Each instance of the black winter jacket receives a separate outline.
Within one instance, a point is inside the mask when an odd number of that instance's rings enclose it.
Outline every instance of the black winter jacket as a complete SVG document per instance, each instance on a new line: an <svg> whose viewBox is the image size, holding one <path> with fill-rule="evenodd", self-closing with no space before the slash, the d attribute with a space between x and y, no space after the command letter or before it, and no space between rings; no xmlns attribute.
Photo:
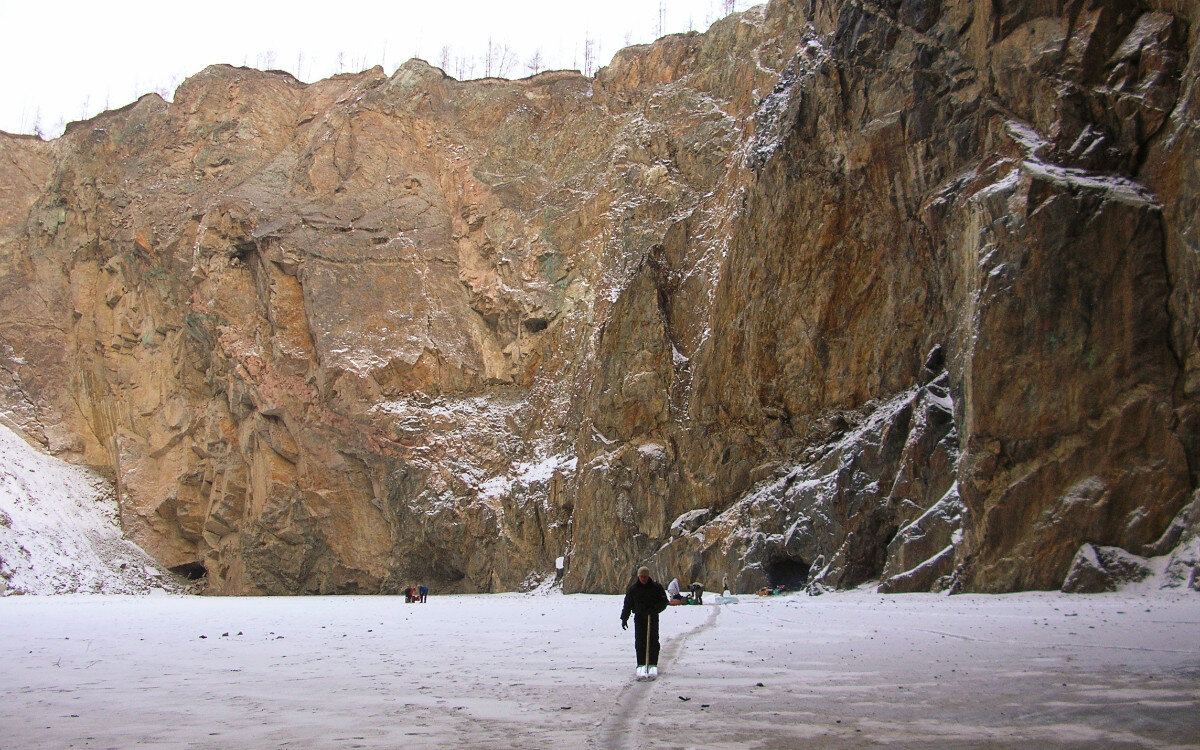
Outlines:
<svg viewBox="0 0 1200 750"><path fill-rule="evenodd" d="M638 617L648 614L658 614L665 610L668 605L668 600L664 587L650 578L644 585L638 579L627 589L621 614L621 622L626 622L631 612Z"/></svg>

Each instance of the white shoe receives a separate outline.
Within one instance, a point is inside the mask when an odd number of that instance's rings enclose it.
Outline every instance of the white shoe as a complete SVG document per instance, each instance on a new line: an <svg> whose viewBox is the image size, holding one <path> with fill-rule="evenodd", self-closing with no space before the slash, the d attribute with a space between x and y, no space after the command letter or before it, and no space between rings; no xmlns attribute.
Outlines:
<svg viewBox="0 0 1200 750"><path fill-rule="evenodd" d="M658 674L658 669L656 665L651 665L648 669L648 679L653 680L657 678Z"/></svg>
<svg viewBox="0 0 1200 750"><path fill-rule="evenodd" d="M638 666L636 670L636 679L640 681L648 678L648 670L646 666Z"/></svg>

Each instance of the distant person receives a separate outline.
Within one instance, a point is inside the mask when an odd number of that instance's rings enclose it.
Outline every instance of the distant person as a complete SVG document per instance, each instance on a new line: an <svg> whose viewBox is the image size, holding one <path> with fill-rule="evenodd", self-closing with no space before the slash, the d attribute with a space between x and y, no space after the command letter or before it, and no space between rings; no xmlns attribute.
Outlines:
<svg viewBox="0 0 1200 750"><path fill-rule="evenodd" d="M683 598L680 589L680 585L677 578L673 578L668 585L666 591L670 603L682 602Z"/></svg>
<svg viewBox="0 0 1200 750"><path fill-rule="evenodd" d="M637 580L629 586L625 595L621 615L622 629L628 629L628 617L633 613L635 628L635 651L637 662L636 676L638 680L655 679L658 675L658 659L660 651L659 630L659 615L668 605L667 594L661 585L651 579L649 567L642 566L638 571Z"/></svg>
<svg viewBox="0 0 1200 750"><path fill-rule="evenodd" d="M420 603L426 603L429 590L424 584L418 586L417 594L418 592L418 599Z"/></svg>
<svg viewBox="0 0 1200 750"><path fill-rule="evenodd" d="M702 599L704 591L704 587L702 583L698 582L694 582L690 584L691 596L693 603L699 605L704 604Z"/></svg>
<svg viewBox="0 0 1200 750"><path fill-rule="evenodd" d="M415 593L413 587L409 586L404 590L405 600L406 603L413 603L415 597Z"/></svg>

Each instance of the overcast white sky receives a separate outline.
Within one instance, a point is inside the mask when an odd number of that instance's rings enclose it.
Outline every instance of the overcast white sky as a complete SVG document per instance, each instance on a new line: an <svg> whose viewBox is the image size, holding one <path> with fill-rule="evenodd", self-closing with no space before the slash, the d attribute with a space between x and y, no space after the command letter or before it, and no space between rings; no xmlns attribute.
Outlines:
<svg viewBox="0 0 1200 750"><path fill-rule="evenodd" d="M482 76L489 38L498 49L511 48L508 77L524 77L535 52L540 54L543 69L584 67L584 39L594 40L596 67L606 64L620 47L651 41L661 32L702 31L723 14L727 0L604 0L592 3L569 0L418 0L352 0L348 2L221 0L182 3L165 0L70 0L49 4L18 0L0 0L0 28L6 31L0 49L0 130L31 134L37 127L47 138L60 134L65 123L127 104L153 90L169 98L180 81L214 63L284 69L309 82L337 73L382 65L389 74L410 57L422 57L436 66L447 60L449 74L467 78ZM761 0L735 0L736 10L745 10Z"/></svg>

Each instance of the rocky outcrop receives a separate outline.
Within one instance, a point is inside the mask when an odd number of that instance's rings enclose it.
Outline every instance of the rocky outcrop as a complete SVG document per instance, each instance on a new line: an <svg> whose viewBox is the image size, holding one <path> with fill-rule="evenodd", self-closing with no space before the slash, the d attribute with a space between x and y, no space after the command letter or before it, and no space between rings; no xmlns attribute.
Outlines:
<svg viewBox="0 0 1200 750"><path fill-rule="evenodd" d="M1115 591L1122 584L1144 581L1151 573L1147 560L1115 547L1098 547L1085 543L1076 554L1061 587L1062 591L1068 593L1098 593L1106 591Z"/></svg>
<svg viewBox="0 0 1200 750"><path fill-rule="evenodd" d="M1163 588L1178 588L1186 586L1194 590L1200 590L1200 495L1193 495L1192 501L1182 509L1161 537L1149 549L1148 554L1166 557L1160 578Z"/></svg>
<svg viewBox="0 0 1200 750"><path fill-rule="evenodd" d="M71 127L54 142L0 135L0 337L0 398L5 419L55 451L101 469L115 479L126 532L167 565L205 569L211 593L388 592L421 579L443 591L495 591L523 586L566 553L568 591L619 591L636 565L649 560L665 575L746 589L769 585L854 586L877 579L884 591L1058 589L1083 543L1152 555L1195 490L1200 442L1200 229L1195 220L1198 44L1194 9L1181 3L1083 0L1047 5L966 0L778 0L695 33L621 51L594 79L558 71L518 81L458 81L419 61L305 85L284 74L214 66L183 83L170 104L155 96Z"/></svg>
<svg viewBox="0 0 1200 750"><path fill-rule="evenodd" d="M651 560L661 569L680 571L686 579L702 579L709 570L735 571L728 581L733 590L751 591L766 587L798 588L809 584L848 588L882 577L888 591L928 590L936 580L953 572L953 554L962 526L962 507L953 484L953 470L958 454L952 403L945 388L949 377L944 374L935 381L903 393L864 414L845 413L835 418L844 435L829 445L815 447L793 465L776 469L777 477L761 483L731 507L713 518L713 509L688 512L673 521L668 541Z"/></svg>

